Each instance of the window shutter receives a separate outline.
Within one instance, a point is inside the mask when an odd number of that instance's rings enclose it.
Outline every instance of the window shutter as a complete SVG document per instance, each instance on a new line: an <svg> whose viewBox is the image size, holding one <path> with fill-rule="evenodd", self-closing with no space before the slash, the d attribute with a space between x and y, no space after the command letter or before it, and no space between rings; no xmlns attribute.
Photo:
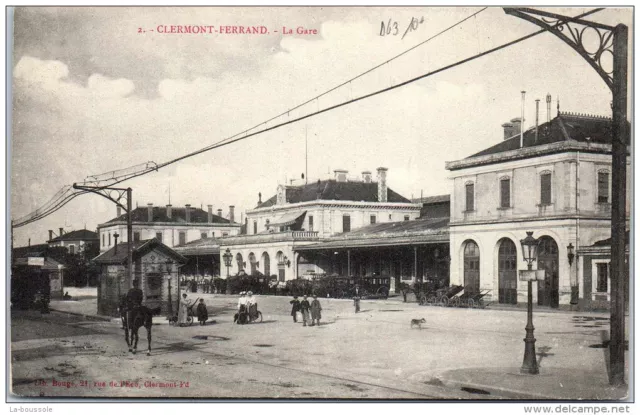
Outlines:
<svg viewBox="0 0 640 415"><path fill-rule="evenodd" d="M473 211L474 209L474 183L470 183L466 185L466 211Z"/></svg>
<svg viewBox="0 0 640 415"><path fill-rule="evenodd" d="M598 203L608 203L609 201L608 192L609 194L609 173L605 172L598 172Z"/></svg>
<svg viewBox="0 0 640 415"><path fill-rule="evenodd" d="M551 173L545 173L540 176L541 182L541 205L551 205Z"/></svg>
<svg viewBox="0 0 640 415"><path fill-rule="evenodd" d="M505 208L511 207L510 206L510 179L504 179L500 181L501 203L500 207Z"/></svg>

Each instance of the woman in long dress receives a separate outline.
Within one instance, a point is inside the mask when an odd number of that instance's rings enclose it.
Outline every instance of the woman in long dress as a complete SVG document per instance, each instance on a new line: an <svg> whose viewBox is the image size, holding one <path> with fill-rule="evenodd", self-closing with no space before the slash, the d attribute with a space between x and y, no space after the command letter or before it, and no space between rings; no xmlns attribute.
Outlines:
<svg viewBox="0 0 640 415"><path fill-rule="evenodd" d="M183 293L182 299L180 300L178 316L178 325L180 326L187 325L188 309L190 305L190 303L187 297L187 293Z"/></svg>

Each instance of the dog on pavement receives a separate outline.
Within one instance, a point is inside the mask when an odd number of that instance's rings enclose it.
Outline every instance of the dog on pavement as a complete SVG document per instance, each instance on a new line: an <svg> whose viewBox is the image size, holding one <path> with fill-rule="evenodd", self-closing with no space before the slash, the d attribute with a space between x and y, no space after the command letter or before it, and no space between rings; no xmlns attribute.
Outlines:
<svg viewBox="0 0 640 415"><path fill-rule="evenodd" d="M424 318L420 318L422 319L413 319L412 318L410 327L412 328L417 327L420 329L422 329L422 324L427 322L426 321Z"/></svg>

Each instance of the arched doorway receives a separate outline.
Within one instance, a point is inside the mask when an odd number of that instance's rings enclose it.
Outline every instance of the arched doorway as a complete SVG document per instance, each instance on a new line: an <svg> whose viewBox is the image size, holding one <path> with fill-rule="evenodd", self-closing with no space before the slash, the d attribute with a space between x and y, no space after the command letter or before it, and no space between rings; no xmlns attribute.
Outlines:
<svg viewBox="0 0 640 415"><path fill-rule="evenodd" d="M236 259L238 269L238 273L244 270L243 258L241 254L237 252Z"/></svg>
<svg viewBox="0 0 640 415"><path fill-rule="evenodd" d="M464 249L464 280L465 292L479 292L480 290L479 268L480 258L479 246L473 241L466 241Z"/></svg>
<svg viewBox="0 0 640 415"><path fill-rule="evenodd" d="M499 303L508 304L517 304L517 249L514 243L509 238L505 238L500 241L498 257L499 292Z"/></svg>
<svg viewBox="0 0 640 415"><path fill-rule="evenodd" d="M262 255L263 267L264 272L263 272L265 276L270 277L271 273L270 272L270 258L267 252L264 252Z"/></svg>
<svg viewBox="0 0 640 415"><path fill-rule="evenodd" d="M250 274L253 275L256 273L257 269L257 263L255 255L253 252L251 252L248 257L250 265Z"/></svg>
<svg viewBox="0 0 640 415"><path fill-rule="evenodd" d="M548 236L544 236L539 239L538 246L538 269L545 269L545 280L538 282L538 305L547 306L554 308L558 308L559 304L559 256L557 244L554 239Z"/></svg>
<svg viewBox="0 0 640 415"><path fill-rule="evenodd" d="M280 251L278 251L276 255L277 264L278 270L278 281L280 282L284 282L285 280L285 271L284 254Z"/></svg>

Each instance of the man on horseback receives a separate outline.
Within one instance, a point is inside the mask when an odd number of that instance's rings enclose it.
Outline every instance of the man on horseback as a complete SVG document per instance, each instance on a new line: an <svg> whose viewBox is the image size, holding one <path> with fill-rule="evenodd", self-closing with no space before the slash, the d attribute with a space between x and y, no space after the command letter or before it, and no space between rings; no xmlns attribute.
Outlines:
<svg viewBox="0 0 640 415"><path fill-rule="evenodd" d="M126 297L127 309L127 325L131 325L134 312L137 309L142 306L143 297L143 293L139 286L139 280L134 278L133 282L133 286L128 292Z"/></svg>

